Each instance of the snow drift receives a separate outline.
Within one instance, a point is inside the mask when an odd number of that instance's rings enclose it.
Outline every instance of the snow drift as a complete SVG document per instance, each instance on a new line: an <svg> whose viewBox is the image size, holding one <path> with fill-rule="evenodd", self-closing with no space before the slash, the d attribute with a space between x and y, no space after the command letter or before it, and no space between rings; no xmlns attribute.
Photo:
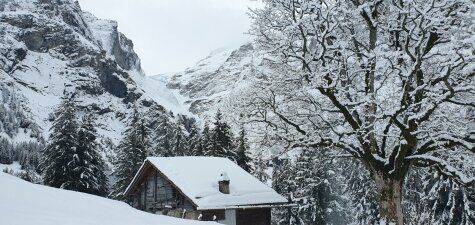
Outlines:
<svg viewBox="0 0 475 225"><path fill-rule="evenodd" d="M124 203L117 201L82 193L58 189L40 185L32 184L10 175L0 172L0 218L1 224L16 225L50 225L54 224L71 225L212 225L218 223L187 220L152 214L136 210Z"/></svg>

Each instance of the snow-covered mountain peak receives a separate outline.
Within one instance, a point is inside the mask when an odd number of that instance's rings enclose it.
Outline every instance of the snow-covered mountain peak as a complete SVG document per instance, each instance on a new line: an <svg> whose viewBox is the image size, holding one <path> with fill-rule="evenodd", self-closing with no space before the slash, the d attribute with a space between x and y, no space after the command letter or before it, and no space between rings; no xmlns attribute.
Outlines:
<svg viewBox="0 0 475 225"><path fill-rule="evenodd" d="M75 92L81 111L91 111L96 115L100 136L116 143L120 140L125 120L131 111L133 105L137 105L144 114L151 110L159 113L176 114L190 115L179 103L172 92L163 84L144 76L139 59L133 48L133 42L118 31L118 22L99 19L93 15L82 11L77 1L69 0L0 0L0 93L10 93L19 103L20 109L32 124L37 124L43 137L48 136L48 130L54 117L53 112L57 107L64 92ZM13 142L25 140L17 134L10 136ZM25 127L25 133L32 128Z"/></svg>
<svg viewBox="0 0 475 225"><path fill-rule="evenodd" d="M167 82L167 86L172 89L175 89L178 94L183 96L183 104L187 106L191 112L198 115L203 119L208 119L220 106L221 101L225 98L230 97L235 90L240 89L247 85L247 81L253 76L262 64L263 60L263 55L258 53L252 44L247 43L237 47L227 48L222 48L214 51L205 58L201 60L194 66L168 77ZM164 76L159 75L153 78L159 80L164 80Z"/></svg>

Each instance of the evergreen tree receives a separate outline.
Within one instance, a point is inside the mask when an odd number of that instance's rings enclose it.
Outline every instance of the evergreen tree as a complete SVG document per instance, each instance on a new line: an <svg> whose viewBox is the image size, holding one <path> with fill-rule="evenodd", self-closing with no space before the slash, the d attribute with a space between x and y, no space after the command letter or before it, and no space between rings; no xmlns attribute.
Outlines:
<svg viewBox="0 0 475 225"><path fill-rule="evenodd" d="M56 111L57 117L54 121L50 131L49 143L44 152L44 159L42 163L42 166L44 174L44 182L45 184L53 187L74 190L74 182L79 179L78 175L74 170L73 165L78 157L77 152L77 136L78 126L76 118L76 109L74 96L65 95L60 106Z"/></svg>
<svg viewBox="0 0 475 225"><path fill-rule="evenodd" d="M270 175L267 172L268 167L267 162L264 158L263 154L262 152L258 152L256 158L256 159L254 162L254 166L253 175L259 180L264 183L265 183L270 179Z"/></svg>
<svg viewBox="0 0 475 225"><path fill-rule="evenodd" d="M295 191L296 187L293 177L294 168L292 165L290 160L277 158L273 160L272 186L274 190L292 202L294 201L293 196L293 192ZM281 208L274 211L274 218L273 224L282 225L292 225L297 224L301 225L295 212L292 208ZM263 171L258 173L261 176L268 176L263 169L263 161L262 157L259 157L256 171ZM258 177L264 182L263 178ZM267 165L265 168L267 169Z"/></svg>
<svg viewBox="0 0 475 225"><path fill-rule="evenodd" d="M286 158L274 160L273 186L278 192L287 197L299 206L287 209L277 210L275 217L278 224L294 225L315 224L313 225L348 224L349 219L347 213L349 203L345 196L345 189L343 184L346 180L340 175L341 173L338 168L340 166L338 162L334 162L319 151L313 151L309 149L303 149L294 162Z"/></svg>
<svg viewBox="0 0 475 225"><path fill-rule="evenodd" d="M199 139L196 147L194 151L193 150L193 155L196 156L204 156L204 151L205 153L204 148L203 137L199 137Z"/></svg>
<svg viewBox="0 0 475 225"><path fill-rule="evenodd" d="M174 139L174 143L172 147L172 155L175 156L185 156L184 141L182 137L182 135L181 131L177 129L176 131L175 129Z"/></svg>
<svg viewBox="0 0 475 225"><path fill-rule="evenodd" d="M297 159L294 166L294 179L296 188L293 196L299 201L299 207L295 210L302 224L313 224L317 225L336 224L347 224L345 213L343 212L346 201L341 198L344 192L339 192L341 186L336 178L339 178L335 173L333 163L325 158L321 151L313 151L308 149L304 149ZM332 184L337 187L332 189Z"/></svg>
<svg viewBox="0 0 475 225"><path fill-rule="evenodd" d="M208 122L205 122L204 128L201 136L199 145L196 151L195 155L200 156L210 156L209 154L211 153L212 145L212 136L210 128Z"/></svg>
<svg viewBox="0 0 475 225"><path fill-rule="evenodd" d="M447 224L456 225L467 225L475 224L475 190L473 187L461 185L438 171L429 171L434 168L417 168L411 172L406 183L406 191L404 195L405 200L404 204L406 209L405 213L406 218L405 222L408 224L420 224L443 225ZM431 173L434 175L429 175Z"/></svg>
<svg viewBox="0 0 475 225"><path fill-rule="evenodd" d="M0 132L11 138L17 136L21 128L28 128L30 137L35 138L40 141L42 132L38 125L33 122L30 117L25 113L23 108L15 92L15 85L9 86L4 82L0 82Z"/></svg>
<svg viewBox="0 0 475 225"><path fill-rule="evenodd" d="M177 122L177 123L172 125L173 137L173 143L171 151L173 156L183 156L188 155L187 149L188 147L188 141L183 137L187 137L185 135L186 131L183 127L184 123L183 118L180 116Z"/></svg>
<svg viewBox="0 0 475 225"><path fill-rule="evenodd" d="M133 114L132 114L123 138L118 147L117 158L115 162L115 170L113 174L116 178L116 182L113 186L112 197L119 199L124 199L123 193L132 180L136 173L139 169L146 157L148 149L147 132L144 120L140 118L137 108L134 108Z"/></svg>
<svg viewBox="0 0 475 225"><path fill-rule="evenodd" d="M29 169L25 169L24 171L21 171L15 174L12 174L22 179L31 183L37 184L41 184L41 176L33 171Z"/></svg>
<svg viewBox="0 0 475 225"><path fill-rule="evenodd" d="M175 129L169 119L165 114L161 114L159 117L159 121L154 131L155 141L155 145L154 147L155 151L154 156L158 156L167 157L174 156L173 148L175 148L177 143L173 140L175 140Z"/></svg>
<svg viewBox="0 0 475 225"><path fill-rule="evenodd" d="M200 136L197 126L196 128L196 124L193 123L191 126L190 133L189 131L188 138L188 151L187 149L188 155L199 156L197 155L202 155L202 146L200 142Z"/></svg>
<svg viewBox="0 0 475 225"><path fill-rule="evenodd" d="M224 121L221 111L220 113L219 109L215 117L214 127L212 131L212 147L208 151L207 155L211 156L228 158L235 161L235 155L233 151L233 143L232 134L229 125Z"/></svg>
<svg viewBox="0 0 475 225"><path fill-rule="evenodd" d="M244 126L242 126L239 137L236 150L236 163L247 172L251 172L252 168L251 166L252 160L249 156L248 153L248 149L247 138L245 132Z"/></svg>
<svg viewBox="0 0 475 225"><path fill-rule="evenodd" d="M12 164L13 162L13 146L8 139L2 137L1 139L0 137L0 164Z"/></svg>
<svg viewBox="0 0 475 225"><path fill-rule="evenodd" d="M340 165L343 166L342 173L346 178L346 184L348 192L350 196L351 202L351 213L355 221L359 224L379 224L378 212L377 195L375 186L370 177L370 173L363 173L360 171L364 171L364 168L360 161L353 159L348 159Z"/></svg>
<svg viewBox="0 0 475 225"><path fill-rule="evenodd" d="M326 210L328 206L325 194L327 190L327 186L325 182L326 179L323 171L317 169L317 165L315 163L314 156L311 151L305 149L299 156L294 166L295 168L295 175L294 179L296 184L296 189L293 196L299 200L299 207L297 211L299 216L299 220L304 221L304 224L326 225Z"/></svg>
<svg viewBox="0 0 475 225"><path fill-rule="evenodd" d="M107 177L105 173L105 163L100 155L98 151L98 145L96 141L97 132L94 126L92 115L90 114L85 116L78 133L78 141L77 154L78 154L75 171L79 176L79 180L75 181L77 182L76 190L82 192L104 196L108 193L107 181Z"/></svg>
<svg viewBox="0 0 475 225"><path fill-rule="evenodd" d="M438 172L434 172L434 176L426 175L424 184L425 194L421 205L428 207L418 215L425 214L425 216L421 216L426 224L441 225L449 224L452 225L468 225L475 224L475 188L472 186L465 186L458 183L449 177ZM412 218L417 217L418 216L413 216Z"/></svg>
<svg viewBox="0 0 475 225"><path fill-rule="evenodd" d="M16 153L15 160L18 161L21 166L23 170L30 170L35 172L40 173L39 167L41 156L41 151L45 148L43 143L34 141L30 141L28 142L22 142L16 145L15 148L14 152Z"/></svg>
<svg viewBox="0 0 475 225"><path fill-rule="evenodd" d="M146 156L148 156L151 148L151 143L149 139L149 136L150 132L147 126L146 121L140 113L139 114L137 108L137 114L139 117L138 121L139 121L138 125L138 129L139 143L138 148L142 149Z"/></svg>

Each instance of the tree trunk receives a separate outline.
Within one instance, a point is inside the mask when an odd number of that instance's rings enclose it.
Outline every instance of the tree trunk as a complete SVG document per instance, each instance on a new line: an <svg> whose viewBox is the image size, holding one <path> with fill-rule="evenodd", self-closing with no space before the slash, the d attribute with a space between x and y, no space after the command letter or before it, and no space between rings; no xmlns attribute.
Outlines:
<svg viewBox="0 0 475 225"><path fill-rule="evenodd" d="M381 219L385 219L387 224L404 225L403 218L402 199L402 195L403 181L395 178L386 176L380 173L375 173L374 176L376 186L379 196L379 211Z"/></svg>

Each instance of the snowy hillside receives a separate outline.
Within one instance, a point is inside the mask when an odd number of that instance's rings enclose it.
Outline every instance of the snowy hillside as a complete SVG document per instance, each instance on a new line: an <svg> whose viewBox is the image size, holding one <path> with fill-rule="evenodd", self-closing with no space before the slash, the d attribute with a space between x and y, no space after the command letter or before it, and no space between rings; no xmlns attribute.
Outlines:
<svg viewBox="0 0 475 225"><path fill-rule="evenodd" d="M225 48L219 49L213 52L203 60L199 61L196 65L176 74L168 75L157 75L152 78L161 81L166 80L168 87L176 90L177 94L182 96L182 104L189 108L191 112L198 115L203 119L208 119L216 110L220 105L224 99L232 97L234 93L247 86L252 78L261 73L263 62L263 56L257 52L252 44L246 44L233 48Z"/></svg>
<svg viewBox="0 0 475 225"><path fill-rule="evenodd" d="M29 121L27 125L20 126L20 132L11 132L7 135L1 130L2 136L7 136L14 142L39 139L37 133L46 138L53 118L52 113L59 103L64 91L76 93L81 109L92 111L97 117L101 139L111 139L113 143L117 143L124 128L124 121L134 104L145 112L150 109L158 109L165 113L172 110L175 114L190 114L182 108L172 92L159 82L144 76L140 64L140 60L133 49L133 43L117 30L117 22L98 19L91 14L83 12L77 2L72 0L60 0L56 1L42 0L0 0L0 90L3 96L13 96L18 103L20 112L25 115L24 121ZM31 134L34 129L35 136Z"/></svg>
<svg viewBox="0 0 475 225"><path fill-rule="evenodd" d="M149 225L211 225L217 223L209 222L202 222L178 219L165 216L151 214L134 209L125 203L108 199L86 194L58 189L32 184L7 174L0 172L0 182L1 186L0 197L0 201L1 223L11 225L49 225L53 224L72 225Z"/></svg>

